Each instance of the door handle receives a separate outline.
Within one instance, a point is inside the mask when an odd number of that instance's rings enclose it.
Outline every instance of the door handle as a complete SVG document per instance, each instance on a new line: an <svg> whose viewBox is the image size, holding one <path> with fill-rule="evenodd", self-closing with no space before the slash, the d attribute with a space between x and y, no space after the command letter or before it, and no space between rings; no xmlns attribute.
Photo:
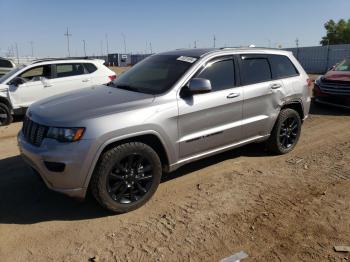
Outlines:
<svg viewBox="0 0 350 262"><path fill-rule="evenodd" d="M227 96L228 99L234 98L240 96L240 94L238 93L231 93L228 95Z"/></svg>
<svg viewBox="0 0 350 262"><path fill-rule="evenodd" d="M89 82L89 79L83 79L82 82Z"/></svg>
<svg viewBox="0 0 350 262"><path fill-rule="evenodd" d="M275 84L271 84L270 87L272 89L276 89L281 88L281 84L277 83L273 83Z"/></svg>

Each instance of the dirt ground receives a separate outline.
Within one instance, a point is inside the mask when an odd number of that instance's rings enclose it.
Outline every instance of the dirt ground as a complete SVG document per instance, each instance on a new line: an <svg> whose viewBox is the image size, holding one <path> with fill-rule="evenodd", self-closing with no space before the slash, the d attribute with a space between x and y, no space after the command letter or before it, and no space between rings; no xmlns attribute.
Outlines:
<svg viewBox="0 0 350 262"><path fill-rule="evenodd" d="M217 261L242 250L250 256L245 261L344 261L349 259L349 253L335 253L333 245L350 245L350 112L327 107L316 107L312 105L310 117L303 126L301 140L293 152L283 156L274 156L265 151L262 145L254 144L190 164L164 178L154 197L143 207L128 214L114 215L105 211L90 197L82 203L50 191L31 173L30 168L21 160L16 144L16 135L21 126L21 119L7 127L0 127L0 261L87 261L94 256L96 261Z"/></svg>

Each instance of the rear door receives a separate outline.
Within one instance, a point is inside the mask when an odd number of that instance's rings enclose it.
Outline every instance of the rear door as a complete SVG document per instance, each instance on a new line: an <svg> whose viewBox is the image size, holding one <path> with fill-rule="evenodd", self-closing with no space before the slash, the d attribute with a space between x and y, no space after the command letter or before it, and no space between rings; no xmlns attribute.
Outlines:
<svg viewBox="0 0 350 262"><path fill-rule="evenodd" d="M268 57L270 62L272 74L272 78L276 80L281 79L283 83L284 87L283 92L284 90L284 94L285 97L290 96L296 93L300 88L300 75L298 71L288 57L284 55L280 55L270 54L272 55L268 55Z"/></svg>
<svg viewBox="0 0 350 262"><path fill-rule="evenodd" d="M91 80L90 76L86 72L84 66L80 63L60 63L54 65L54 77L51 81L51 85L49 87L50 91L50 95L55 95L63 93L70 91L76 90L90 86L90 82Z"/></svg>
<svg viewBox="0 0 350 262"><path fill-rule="evenodd" d="M198 94L183 96L178 99L179 115L178 123L179 135L179 152L180 158L185 158L235 142L241 139L242 101L243 101L242 88L235 85L235 77L234 62L232 57L225 57L216 59L207 63L204 69L197 73L194 77L208 79L211 81L212 91L205 94Z"/></svg>
<svg viewBox="0 0 350 262"><path fill-rule="evenodd" d="M273 80L272 78L271 67L267 55L255 54L239 55L239 62L244 95L243 112L243 133L244 139L248 139L269 134L273 126L275 120L279 113L279 109L281 105L283 97L280 94L283 89L283 82L279 79Z"/></svg>

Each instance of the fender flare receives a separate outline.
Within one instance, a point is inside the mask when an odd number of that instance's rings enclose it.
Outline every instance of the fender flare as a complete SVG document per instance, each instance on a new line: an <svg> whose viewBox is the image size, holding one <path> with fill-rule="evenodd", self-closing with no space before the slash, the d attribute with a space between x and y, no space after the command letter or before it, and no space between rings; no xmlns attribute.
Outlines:
<svg viewBox="0 0 350 262"><path fill-rule="evenodd" d="M164 140L159 133L153 130L147 130L145 131L137 132L124 135L108 139L101 144L98 148L87 172L87 175L85 179L83 187L87 189L89 185L93 172L102 153L108 145L124 140L136 137L138 137L146 135L153 135L157 137L165 150L166 156L169 160L170 162L169 153L166 149L166 144Z"/></svg>

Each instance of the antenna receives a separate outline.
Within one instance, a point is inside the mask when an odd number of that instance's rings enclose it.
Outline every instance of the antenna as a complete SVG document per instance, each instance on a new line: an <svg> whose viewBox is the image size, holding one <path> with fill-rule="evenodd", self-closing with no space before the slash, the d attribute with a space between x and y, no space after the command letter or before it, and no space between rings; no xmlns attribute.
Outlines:
<svg viewBox="0 0 350 262"><path fill-rule="evenodd" d="M70 37L73 35L69 33L69 30L67 26L67 30L65 34L63 35L67 37L67 43L68 57L70 57L70 50L69 37Z"/></svg>

